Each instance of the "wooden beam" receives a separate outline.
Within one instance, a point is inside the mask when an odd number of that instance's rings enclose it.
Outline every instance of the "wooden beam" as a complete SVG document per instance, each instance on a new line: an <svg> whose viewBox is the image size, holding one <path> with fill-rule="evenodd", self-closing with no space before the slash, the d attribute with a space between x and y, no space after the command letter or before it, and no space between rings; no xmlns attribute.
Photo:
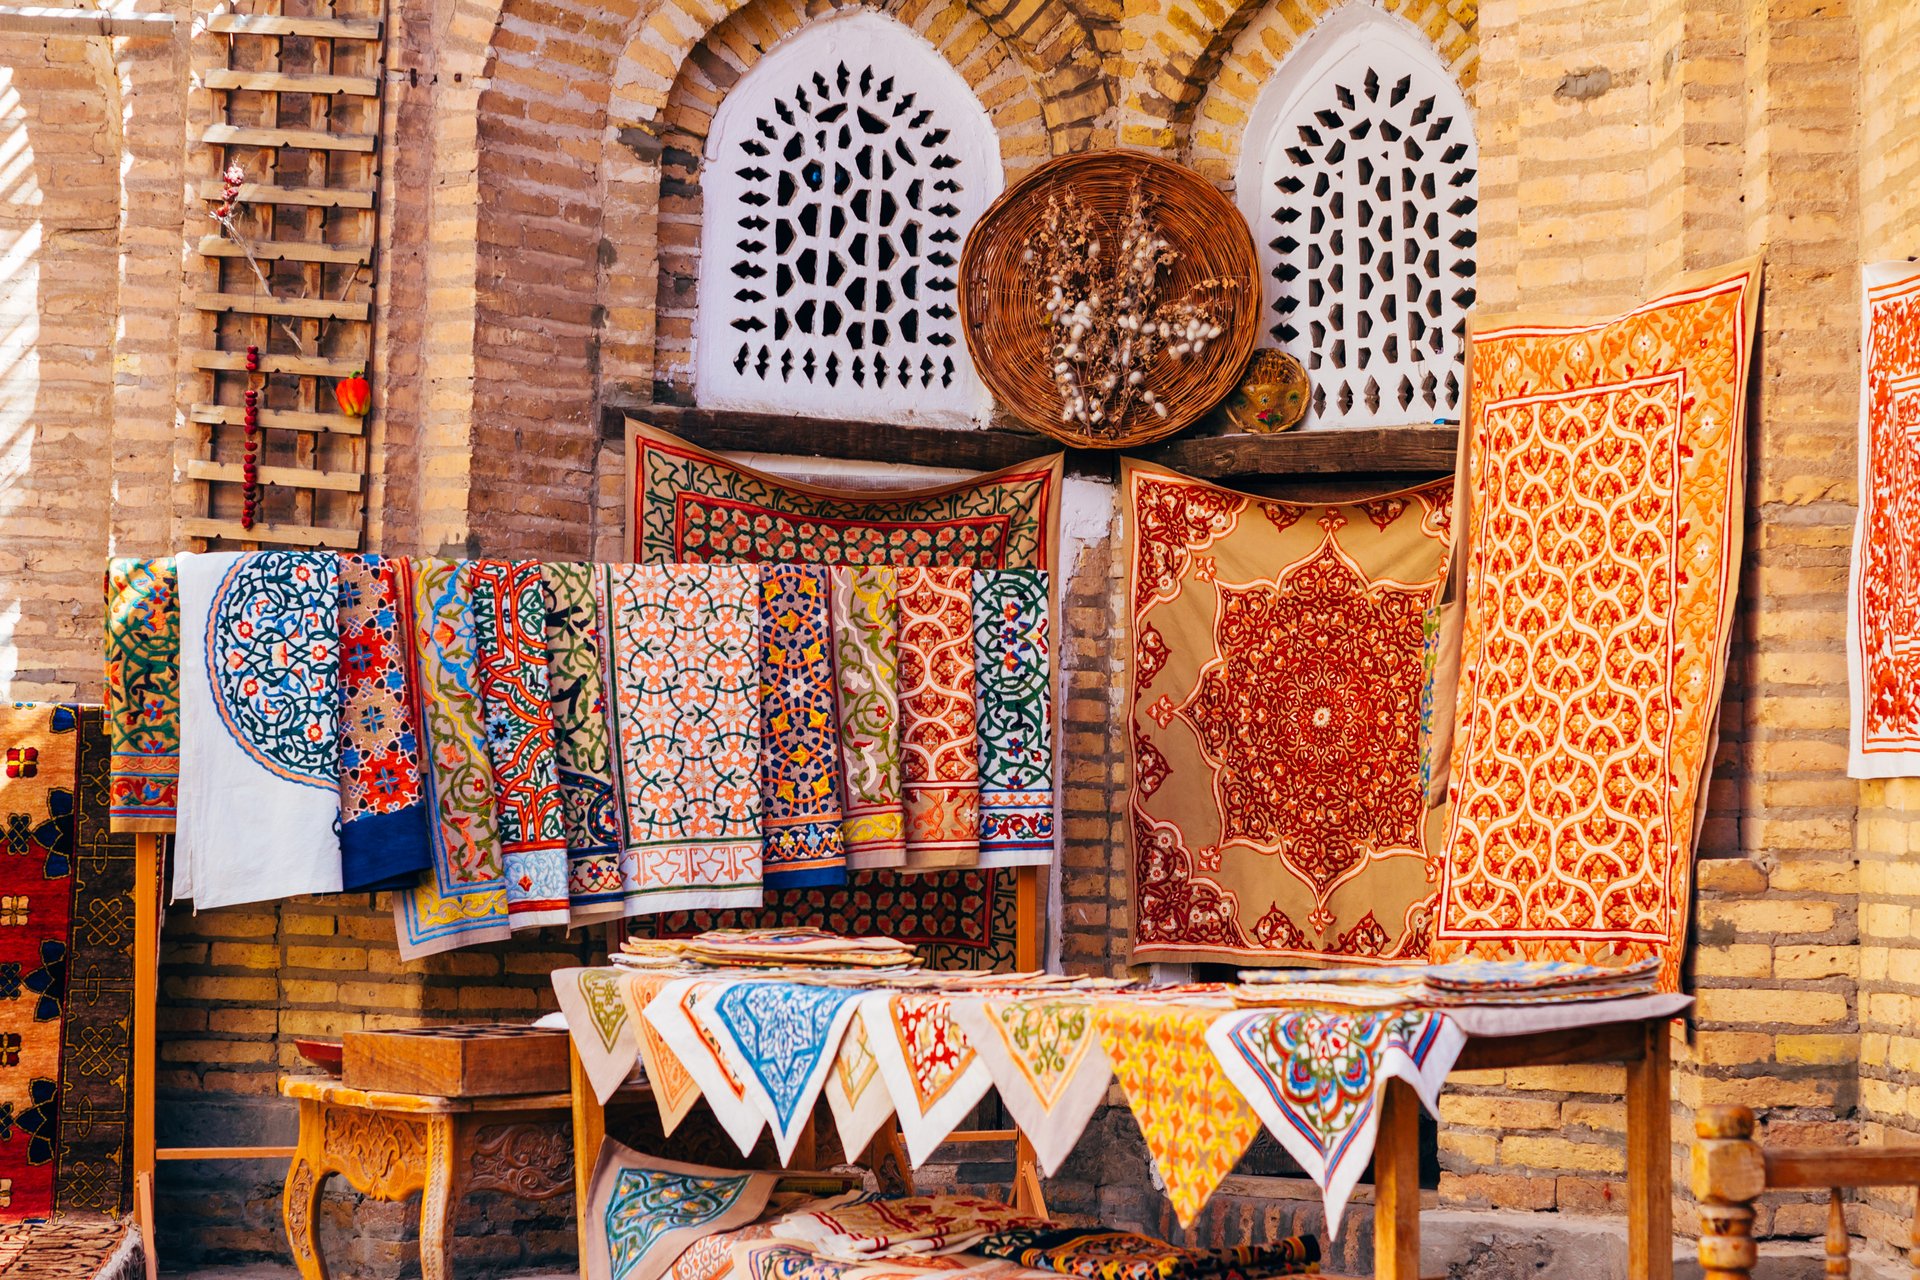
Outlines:
<svg viewBox="0 0 1920 1280"><path fill-rule="evenodd" d="M29 6L0 6L0 33L80 36L95 35L106 37L171 35L174 24L173 15L164 13L135 14L106 12L88 9Z"/></svg>
<svg viewBox="0 0 1920 1280"><path fill-rule="evenodd" d="M1199 478L1216 479L1270 475L1302 475L1354 473L1446 473L1455 469L1459 428L1440 424L1395 427L1300 430L1270 435L1239 434L1180 438L1132 451L1135 456Z"/></svg>
<svg viewBox="0 0 1920 1280"><path fill-rule="evenodd" d="M263 353L259 356L257 372L268 374L274 373L323 377L345 378L365 369L365 361L343 360ZM203 370L241 372L247 371L247 356L245 352L203 351L191 352L191 361L195 367Z"/></svg>
<svg viewBox="0 0 1920 1280"><path fill-rule="evenodd" d="M257 426L267 429L319 432L355 436L363 434L365 420L351 415L260 409ZM196 404L190 410L191 421L203 424L245 426L245 410L239 406Z"/></svg>
<svg viewBox="0 0 1920 1280"><path fill-rule="evenodd" d="M337 529L303 526L257 524L251 529L244 528L238 519L218 519L192 516L184 521L184 535L191 538L218 539L310 547L323 547L339 550L358 549L360 536L358 529Z"/></svg>
<svg viewBox="0 0 1920 1280"><path fill-rule="evenodd" d="M1377 1280L1419 1280L1420 1246L1419 1128L1420 1100L1406 1080L1394 1078L1382 1082L1380 1117L1373 1158L1375 1202L1374 1225L1374 1274Z"/></svg>
<svg viewBox="0 0 1920 1280"><path fill-rule="evenodd" d="M208 145L326 150L369 153L375 149L376 139L371 135L343 135L314 130L246 127L220 124L208 126L200 135L199 142Z"/></svg>
<svg viewBox="0 0 1920 1280"><path fill-rule="evenodd" d="M276 316L363 321L369 320L370 303L304 298L274 298L258 294L199 293L194 300L196 308L203 311L226 312Z"/></svg>
<svg viewBox="0 0 1920 1280"><path fill-rule="evenodd" d="M219 33L271 36L289 35L344 39L376 40L380 38L382 27L379 19L306 17L225 13L212 16L207 21L207 30Z"/></svg>
<svg viewBox="0 0 1920 1280"><path fill-rule="evenodd" d="M1854 1147L1789 1149L1765 1148L1764 1155L1767 1189L1784 1189L1920 1185L1920 1146Z"/></svg>
<svg viewBox="0 0 1920 1280"><path fill-rule="evenodd" d="M324 263L350 265L364 265L371 261L372 245L344 245L312 244L287 241L266 241L250 244L255 258L262 261L284 261ZM222 235L202 236L198 244L198 253L210 257L243 258L248 255L240 244Z"/></svg>
<svg viewBox="0 0 1920 1280"><path fill-rule="evenodd" d="M232 91L245 90L264 92L377 97L379 92L379 81L368 77L252 71L226 68L214 68L205 72L202 79L208 89Z"/></svg>
<svg viewBox="0 0 1920 1280"><path fill-rule="evenodd" d="M1628 1274L1636 1280L1673 1280L1673 1258L1670 1039L1669 1019L1659 1018L1628 1025L1641 1036L1641 1052L1627 1066L1626 1096L1628 1200L1627 1209Z"/></svg>
<svg viewBox="0 0 1920 1280"><path fill-rule="evenodd" d="M766 453L896 463L974 471L991 471L1064 449L1072 474L1112 475L1116 451L1077 449L1035 432L996 424L981 428L823 419L656 404L603 406L600 432L606 441L623 441L628 416L715 451ZM1456 463L1458 434L1456 426L1422 426L1330 429L1277 434L1184 437L1126 453L1210 481L1260 477L1376 475L1384 487L1394 487L1402 476L1449 473Z"/></svg>
<svg viewBox="0 0 1920 1280"><path fill-rule="evenodd" d="M700 447L723 452L752 452L884 462L979 471L995 470L1063 450L1063 444L1035 433L996 427L970 428L805 418L782 415L709 410L666 405L614 406L602 408L602 438L623 441L628 416L679 436Z"/></svg>
<svg viewBox="0 0 1920 1280"><path fill-rule="evenodd" d="M291 1159L297 1148L289 1146L251 1146L247 1147L206 1147L160 1148L155 1153L156 1159L161 1161L269 1159Z"/></svg>
<svg viewBox="0 0 1920 1280"><path fill-rule="evenodd" d="M1455 1070L1484 1070L1516 1067L1639 1061L1646 1051L1646 1037L1639 1022L1619 1022L1522 1035L1470 1037L1456 1063Z"/></svg>
<svg viewBox="0 0 1920 1280"><path fill-rule="evenodd" d="M293 205L310 207L372 209L375 194L368 191L340 190L321 188L280 187L270 184L249 182L241 184L234 198L242 203ZM218 202L226 198L222 182L217 179L204 179L198 188L201 199Z"/></svg>
<svg viewBox="0 0 1920 1280"><path fill-rule="evenodd" d="M344 492L360 492L362 479L359 473L316 471L303 468L261 465L256 472L261 484L281 487ZM187 465L187 474L190 479L214 482L244 483L243 464L215 462L201 459L190 459Z"/></svg>

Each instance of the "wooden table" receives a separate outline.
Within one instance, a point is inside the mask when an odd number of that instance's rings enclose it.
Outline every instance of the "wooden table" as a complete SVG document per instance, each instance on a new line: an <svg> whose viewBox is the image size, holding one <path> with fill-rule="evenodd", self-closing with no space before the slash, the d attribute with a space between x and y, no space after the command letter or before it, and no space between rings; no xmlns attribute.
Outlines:
<svg viewBox="0 0 1920 1280"><path fill-rule="evenodd" d="M1672 1280L1672 1198L1670 1052L1670 1013L1647 1019L1516 1035L1470 1037L1454 1069L1463 1071L1580 1064L1625 1064L1626 1070L1628 1275L1633 1280ZM1374 1239L1376 1280L1417 1280L1420 1275L1418 1119L1422 1105L1407 1082L1396 1078L1387 1083L1374 1155L1375 1184Z"/></svg>
<svg viewBox="0 0 1920 1280"><path fill-rule="evenodd" d="M396 1201L422 1191L420 1236L422 1280L451 1280L451 1215L460 1197L470 1191L495 1190L528 1200L547 1200L573 1188L573 1150L568 1093L462 1098L355 1090L327 1077L282 1077L280 1091L299 1102L299 1137L283 1193L283 1216L293 1257L304 1280L325 1280L327 1272L314 1232L321 1189L328 1175L340 1173L361 1193L380 1200Z"/></svg>

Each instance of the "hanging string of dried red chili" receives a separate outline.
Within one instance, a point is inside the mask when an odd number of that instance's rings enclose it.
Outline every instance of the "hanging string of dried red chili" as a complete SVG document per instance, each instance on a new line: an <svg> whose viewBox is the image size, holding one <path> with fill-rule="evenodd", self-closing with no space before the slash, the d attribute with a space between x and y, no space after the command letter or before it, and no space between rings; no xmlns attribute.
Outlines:
<svg viewBox="0 0 1920 1280"><path fill-rule="evenodd" d="M258 441L259 352L257 346L249 345L246 354L247 386L245 391L243 485L243 505L241 524L243 529L250 530L254 525L259 506L258 461Z"/></svg>

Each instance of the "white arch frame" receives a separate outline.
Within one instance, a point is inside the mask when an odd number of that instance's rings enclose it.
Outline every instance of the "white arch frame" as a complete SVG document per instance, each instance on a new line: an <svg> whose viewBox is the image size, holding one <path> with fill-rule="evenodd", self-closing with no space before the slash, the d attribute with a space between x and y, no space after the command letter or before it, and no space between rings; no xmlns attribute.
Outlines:
<svg viewBox="0 0 1920 1280"><path fill-rule="evenodd" d="M1273 215L1281 200L1267 174L1283 144L1280 132L1329 79L1339 74L1354 60L1418 72L1442 101L1441 107L1466 123L1468 151L1465 163L1478 169L1478 130L1472 108L1456 77L1421 31L1399 16L1365 0L1354 0L1325 18L1290 54L1262 89L1249 116L1235 170L1236 201L1254 233L1263 281L1263 330L1272 329L1272 309L1280 290L1273 274L1282 257L1272 246L1276 233ZM1384 403L1378 412L1309 413L1305 426L1403 425L1420 418L1418 401L1412 412ZM1464 343L1455 338L1448 342L1462 386L1451 417L1458 419L1464 411ZM1308 338L1304 335L1284 347L1307 364ZM1433 362L1423 359L1422 368L1430 370ZM1477 180L1471 193L1478 199Z"/></svg>
<svg viewBox="0 0 1920 1280"><path fill-rule="evenodd" d="M818 373L810 381L797 369L785 379L749 377L733 368L740 341L731 324L752 314L756 303L737 300L740 228L735 223L751 184L726 157L776 100L825 65L879 68L898 81L948 134L940 145L958 164L928 176L959 178L960 190L945 196L961 210L951 220L963 237L941 248L953 256L953 279L964 235L1005 185L999 139L991 119L964 78L932 44L896 19L873 11L857 9L813 21L772 47L729 91L713 117L702 164L703 207L698 298L693 337L696 402L704 407L780 412L795 415L973 425L986 421L993 399L973 367L957 317L958 289L945 299L957 314L927 327L952 337L952 344L936 349L955 360L952 384L923 387L890 379L884 386L858 386L843 372L832 386ZM845 362L851 358L844 345L822 341L808 345L837 351ZM916 358L932 354L923 338L911 345Z"/></svg>

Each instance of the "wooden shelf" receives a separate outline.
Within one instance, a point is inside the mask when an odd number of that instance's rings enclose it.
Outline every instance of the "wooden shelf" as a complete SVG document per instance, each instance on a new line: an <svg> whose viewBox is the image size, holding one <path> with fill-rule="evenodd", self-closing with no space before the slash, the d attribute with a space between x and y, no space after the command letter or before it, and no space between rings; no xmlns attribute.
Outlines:
<svg viewBox="0 0 1920 1280"><path fill-rule="evenodd" d="M237 190L235 199L242 203L267 204L326 208L372 209L374 201L373 192L314 188L284 187L260 183L243 183ZM198 190L202 199L218 202L226 198L223 185L219 179L201 180Z"/></svg>
<svg viewBox="0 0 1920 1280"><path fill-rule="evenodd" d="M213 32L267 36L303 36L342 39L379 40L383 24L377 19L302 17L227 13L211 16L207 22L207 29Z"/></svg>
<svg viewBox="0 0 1920 1280"><path fill-rule="evenodd" d="M1394 427L1299 430L1271 435L1238 434L1179 438L1129 452L1135 456L1204 479L1270 476L1338 475L1352 473L1442 474L1453 470L1457 460L1458 426L1429 424Z"/></svg>
<svg viewBox="0 0 1920 1280"><path fill-rule="evenodd" d="M264 429L318 432L359 437L364 432L364 418L338 414L260 409L257 424ZM190 414L191 420L199 424L244 426L244 407L212 404L193 404Z"/></svg>
<svg viewBox="0 0 1920 1280"><path fill-rule="evenodd" d="M954 428L912 424L856 422L650 404L602 407L602 437L611 441L625 440L625 420L629 416L713 451L756 452L878 461L981 471L994 470L1062 451L1064 445L1037 433L999 428Z"/></svg>
<svg viewBox="0 0 1920 1280"><path fill-rule="evenodd" d="M604 406L601 422L603 440L623 441L628 416L712 450L890 462L977 471L993 470L1064 450L1075 474L1113 475L1119 452L1069 448L1039 433L1001 427L974 428L845 421L648 404ZM1458 427L1428 424L1399 427L1330 429L1263 435L1190 436L1124 452L1202 479L1306 476L1443 474L1453 470L1457 455Z"/></svg>
<svg viewBox="0 0 1920 1280"><path fill-rule="evenodd" d="M213 539L307 547L321 547L337 550L354 550L358 548L360 536L358 529L334 529L310 526L256 524L252 529L245 529L239 521L201 517L192 517L183 521L183 533L187 538Z"/></svg>
<svg viewBox="0 0 1920 1280"><path fill-rule="evenodd" d="M344 135L315 130L249 127L219 124L210 126L200 134L199 143L206 145L324 150L369 153L375 149L376 139L371 135Z"/></svg>
<svg viewBox="0 0 1920 1280"><path fill-rule="evenodd" d="M350 265L365 265L371 261L372 246L316 244L290 241L268 241L252 245L253 256L261 261L311 262ZM203 256L216 257L243 258L247 256L246 250L238 243L222 235L206 235L199 241L198 250Z"/></svg>
<svg viewBox="0 0 1920 1280"><path fill-rule="evenodd" d="M259 357L257 372L264 374L283 374L338 378L349 377L365 368L365 361L333 359L262 353ZM246 352L212 351L191 352L192 365L200 370L240 372L248 371Z"/></svg>
<svg viewBox="0 0 1920 1280"><path fill-rule="evenodd" d="M229 91L242 90L262 92L376 97L379 92L378 82L372 78L323 74L299 74L216 68L204 72L203 81L206 88Z"/></svg>
<svg viewBox="0 0 1920 1280"><path fill-rule="evenodd" d="M287 317L365 321L370 317L370 303L304 298L279 299L263 295L216 293L199 293L194 300L198 310Z"/></svg>
<svg viewBox="0 0 1920 1280"><path fill-rule="evenodd" d="M300 468L260 465L256 473L262 485L350 493L360 492L362 480L358 473L317 471ZM240 484L244 483L244 471L241 464L212 462L193 458L186 464L189 479Z"/></svg>

